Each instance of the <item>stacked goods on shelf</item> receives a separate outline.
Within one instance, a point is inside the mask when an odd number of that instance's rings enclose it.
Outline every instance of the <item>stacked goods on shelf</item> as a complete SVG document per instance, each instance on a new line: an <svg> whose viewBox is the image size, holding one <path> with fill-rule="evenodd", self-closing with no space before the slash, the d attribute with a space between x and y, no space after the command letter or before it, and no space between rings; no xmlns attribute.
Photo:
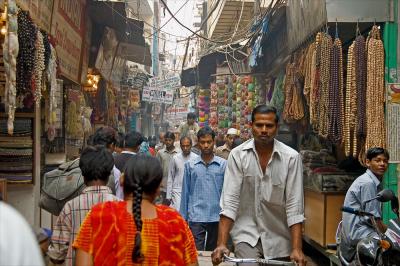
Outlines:
<svg viewBox="0 0 400 266"><path fill-rule="evenodd" d="M236 77L232 77L232 78L228 86L228 98L229 104L232 108L231 109L231 120L232 122L231 127L238 129L239 128L238 126L239 124L237 120L238 120L237 111L237 95L236 88L237 84L236 81Z"/></svg>
<svg viewBox="0 0 400 266"><path fill-rule="evenodd" d="M201 89L200 87L199 92L198 104L197 104L199 112L199 126L201 127L208 126L209 122L210 102L210 92L209 90Z"/></svg>
<svg viewBox="0 0 400 266"><path fill-rule="evenodd" d="M8 183L25 184L31 184L33 180L33 118L15 118L13 136L10 136L7 131L7 119L3 116L0 121L0 176L7 179Z"/></svg>
<svg viewBox="0 0 400 266"><path fill-rule="evenodd" d="M227 129L230 125L229 116L230 108L228 105L228 92L227 87L225 83L220 83L216 86L218 87L217 94L218 98L217 102L218 102L217 108L218 128L221 129Z"/></svg>
<svg viewBox="0 0 400 266"><path fill-rule="evenodd" d="M303 168L304 180L304 186L318 191L347 191L347 190L355 179L360 173L349 173L337 167L337 162L334 156L328 152L328 150L322 149L319 151L304 150L300 151L302 158L304 169Z"/></svg>
<svg viewBox="0 0 400 266"><path fill-rule="evenodd" d="M210 86L210 91L211 95L210 102L210 112L209 125L213 130L217 129L218 125L218 89L217 84L213 83Z"/></svg>

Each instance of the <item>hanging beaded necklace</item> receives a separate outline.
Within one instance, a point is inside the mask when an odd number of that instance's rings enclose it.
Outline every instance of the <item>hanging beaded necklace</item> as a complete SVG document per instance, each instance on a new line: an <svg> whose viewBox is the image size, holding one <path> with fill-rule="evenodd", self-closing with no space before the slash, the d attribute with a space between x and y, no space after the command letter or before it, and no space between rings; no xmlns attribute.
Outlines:
<svg viewBox="0 0 400 266"><path fill-rule="evenodd" d="M313 74L315 71L315 64L313 60L313 56L315 52L315 43L313 43L308 47L307 51L304 66L305 66L304 75L304 87L303 92L305 96L308 105L310 106L311 89L313 78ZM314 59L315 61L315 57L314 55Z"/></svg>
<svg viewBox="0 0 400 266"><path fill-rule="evenodd" d="M321 56L320 60L321 70L321 78L320 82L321 86L319 98L319 135L324 138L327 138L328 134L329 125L328 112L328 104L329 106L328 99L329 84L330 68L330 58L332 50L332 39L329 35L325 33L322 37L321 48Z"/></svg>
<svg viewBox="0 0 400 266"><path fill-rule="evenodd" d="M343 139L345 151L346 156L356 156L357 152L357 148L356 127L355 129L357 114L357 104L356 83L356 79L354 55L354 49L355 43L353 42L350 46L348 50L347 63L346 91L345 102L345 111L344 120Z"/></svg>
<svg viewBox="0 0 400 266"><path fill-rule="evenodd" d="M343 73L342 44L339 38L335 38L335 39L331 56L331 71L330 75L329 92L329 138L332 142L336 143L340 143L342 139L343 131Z"/></svg>
<svg viewBox="0 0 400 266"><path fill-rule="evenodd" d="M35 62L33 70L33 84L32 89L37 106L40 106L40 102L42 95L41 91L42 89L42 84L43 72L45 69L45 50L43 40L43 36L41 32L42 31L37 31L37 36L35 46Z"/></svg>
<svg viewBox="0 0 400 266"><path fill-rule="evenodd" d="M21 10L18 14L18 29L19 53L17 59L17 95L25 94L27 92L31 92L31 80L33 72L35 61L35 44L37 37L37 29L30 17L28 12Z"/></svg>
<svg viewBox="0 0 400 266"><path fill-rule="evenodd" d="M367 41L367 79L366 102L366 118L367 134L366 136L365 151L372 147L386 147L386 133L385 126L384 103L385 99L384 76L384 48L382 40L380 38L380 31L377 26L373 26Z"/></svg>
<svg viewBox="0 0 400 266"><path fill-rule="evenodd" d="M367 63L365 42L365 38L361 35L360 35L355 38L354 56L355 60L356 76L357 110L357 137L360 142L365 142L366 128L366 81Z"/></svg>

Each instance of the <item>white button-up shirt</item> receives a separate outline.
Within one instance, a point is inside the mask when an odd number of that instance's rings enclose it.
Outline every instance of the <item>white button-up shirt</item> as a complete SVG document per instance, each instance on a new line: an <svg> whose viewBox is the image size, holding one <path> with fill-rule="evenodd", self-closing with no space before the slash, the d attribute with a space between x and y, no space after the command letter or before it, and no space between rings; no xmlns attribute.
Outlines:
<svg viewBox="0 0 400 266"><path fill-rule="evenodd" d="M232 150L228 159L221 199L221 214L235 221L231 234L234 243L246 242L254 247L260 238L265 258L276 258L289 256L292 250L291 243L291 235L289 227L293 225L304 221L303 167L301 157L298 152L275 139L272 154L264 174L260 165L258 155L255 149L254 139L251 139Z"/></svg>
<svg viewBox="0 0 400 266"><path fill-rule="evenodd" d="M181 196L183 180L184 172L184 166L186 162L195 158L199 156L192 152L187 156L185 157L182 152L178 153L178 154L174 155L170 162L168 173L167 190L166 198L171 200L171 207L172 207L179 211L180 210Z"/></svg>

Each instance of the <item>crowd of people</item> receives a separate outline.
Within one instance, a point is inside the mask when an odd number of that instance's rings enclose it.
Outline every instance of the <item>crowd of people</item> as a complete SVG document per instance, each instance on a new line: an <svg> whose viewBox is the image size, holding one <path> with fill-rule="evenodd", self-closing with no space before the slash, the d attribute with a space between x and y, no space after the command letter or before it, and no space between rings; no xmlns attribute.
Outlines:
<svg viewBox="0 0 400 266"><path fill-rule="evenodd" d="M192 113L188 115L187 120L174 132L159 133L159 144L154 137L144 138L138 131L121 134L108 127L99 128L88 141L88 146L80 153L79 166L86 186L80 195L65 204L54 226L47 250L43 249L46 258L54 264L77 265L152 265L164 264L173 265L198 265L197 251L212 250L212 262L216 265L221 263L224 254L234 251L237 257L276 258L295 261L301 265L306 263L302 250L301 227L304 217L301 158L297 152L275 139L278 129L279 117L275 108L263 105L254 109L252 116L253 138L244 142L239 138L237 129L229 129L222 144L214 132L210 127L199 128Z"/></svg>

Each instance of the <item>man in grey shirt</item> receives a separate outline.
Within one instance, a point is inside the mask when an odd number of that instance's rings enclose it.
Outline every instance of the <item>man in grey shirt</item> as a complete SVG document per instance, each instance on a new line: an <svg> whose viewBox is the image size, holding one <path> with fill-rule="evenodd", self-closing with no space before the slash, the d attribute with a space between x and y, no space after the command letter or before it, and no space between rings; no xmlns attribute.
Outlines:
<svg viewBox="0 0 400 266"><path fill-rule="evenodd" d="M163 169L163 177L161 185L161 192L160 196L157 200L157 203L160 203L167 204L166 199L167 184L169 167L172 157L180 152L174 145L175 139L175 135L171 132L167 132L164 137L164 139L165 147L159 151L158 152L156 156L159 160Z"/></svg>
<svg viewBox="0 0 400 266"><path fill-rule="evenodd" d="M302 161L298 152L275 139L278 129L279 117L275 108L264 105L259 105L252 112L252 131L254 138L233 149L228 158L220 204L221 208L218 238L218 245L212 255L213 264L218 264L222 261L223 253L228 255L229 251L226 246L229 232L235 245L235 256L241 258L279 258L296 261L299 265L304 266L306 262L302 249L302 223L304 219L303 173Z"/></svg>
<svg viewBox="0 0 400 266"><path fill-rule="evenodd" d="M382 232L386 231L386 226L382 223L381 218L382 213L380 201L375 200L365 203L367 201L375 197L381 188L381 182L388 166L389 155L387 151L382 148L375 147L368 150L366 156L366 163L368 170L354 181L348 190L345 197L344 206L353 208L354 209L362 209L367 212L372 213L377 219L377 225ZM377 233L368 217L362 217L352 214L343 212L342 219L342 228L340 238L340 251L343 257L348 261L352 261L354 258L357 243L365 237L377 235Z"/></svg>

